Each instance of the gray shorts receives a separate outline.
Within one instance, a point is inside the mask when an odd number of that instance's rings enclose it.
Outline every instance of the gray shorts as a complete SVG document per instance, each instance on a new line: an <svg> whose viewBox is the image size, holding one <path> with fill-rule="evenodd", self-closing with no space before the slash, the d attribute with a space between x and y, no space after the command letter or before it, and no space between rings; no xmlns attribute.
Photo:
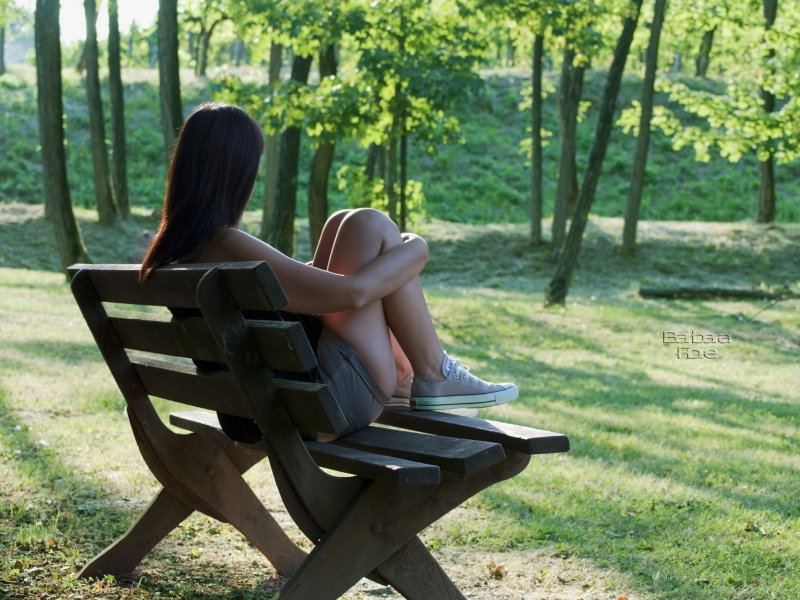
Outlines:
<svg viewBox="0 0 800 600"><path fill-rule="evenodd" d="M317 347L317 357L320 371L324 381L330 388L347 421L347 429L335 437L340 437L366 427L377 419L390 399L361 358L348 342L327 328L323 328ZM314 434L317 440L333 439L325 434Z"/></svg>

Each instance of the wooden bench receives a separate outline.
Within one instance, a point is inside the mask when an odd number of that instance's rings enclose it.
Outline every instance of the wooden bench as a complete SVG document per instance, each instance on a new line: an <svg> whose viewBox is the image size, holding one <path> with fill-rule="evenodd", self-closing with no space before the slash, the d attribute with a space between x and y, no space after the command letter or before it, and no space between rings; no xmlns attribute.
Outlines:
<svg viewBox="0 0 800 600"><path fill-rule="evenodd" d="M157 269L145 285L137 283L138 265L74 265L72 291L125 400L134 435L145 462L163 487L140 518L122 537L83 567L80 577L128 573L162 539L195 510L233 525L288 579L278 595L283 600L335 600L365 576L389 586L411 600L464 599L416 534L480 490L522 472L533 454L567 452L570 443L563 434L443 413L407 411L383 412L377 424L328 443L304 440L299 429L338 434L346 422L327 385L275 378L271 370L305 373L316 367L315 356L300 324L269 319L287 300L267 262L172 266ZM308 554L294 545L240 475L267 456L282 499L294 522L316 547ZM151 404L150 396L255 420L264 436L252 445L234 442L221 430L215 413L192 411L172 413L171 423L192 433L179 435L163 423ZM112 304L168 307L181 317L144 312L116 313ZM216 370L188 365L186 358L220 365ZM321 468L334 470L349 476L333 476Z"/></svg>

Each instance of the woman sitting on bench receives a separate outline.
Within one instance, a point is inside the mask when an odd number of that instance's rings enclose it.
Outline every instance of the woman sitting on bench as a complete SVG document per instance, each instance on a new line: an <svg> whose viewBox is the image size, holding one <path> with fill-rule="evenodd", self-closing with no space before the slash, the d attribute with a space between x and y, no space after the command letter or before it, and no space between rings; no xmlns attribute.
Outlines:
<svg viewBox="0 0 800 600"><path fill-rule="evenodd" d="M312 262L304 265L239 229L240 220L251 195L259 170L264 143L261 129L251 117L238 107L217 103L200 104L187 119L178 138L168 172L164 208L159 229L141 267L140 279L144 282L153 270L165 264L268 261L289 299L284 311L317 318L300 318L315 348L323 382L329 385L348 421L350 432L370 424L386 406L423 410L488 407L510 401L518 396L518 387L509 383L495 384L482 381L443 350L429 314L418 276L428 259L428 245L416 234L402 233L386 215L374 209L343 210L332 215L325 225Z"/></svg>

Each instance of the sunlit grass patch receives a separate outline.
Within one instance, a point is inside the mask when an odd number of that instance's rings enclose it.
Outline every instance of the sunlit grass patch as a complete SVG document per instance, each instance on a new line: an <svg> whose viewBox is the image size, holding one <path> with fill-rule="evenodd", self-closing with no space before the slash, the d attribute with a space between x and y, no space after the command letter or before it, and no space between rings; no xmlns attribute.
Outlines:
<svg viewBox="0 0 800 600"><path fill-rule="evenodd" d="M479 495L422 534L424 539L471 597L554 598L564 590L585 600L623 596L639 599L793 598L800 596L797 558L800 553L800 461L795 445L800 433L798 402L800 302L659 301L641 299L635 291L645 275L657 286L691 282L727 283L736 271L690 257L711 243L730 250L743 284L792 285L796 227L777 232L751 225L710 226L704 240L700 226L654 223L639 255L629 260L614 251L620 220L594 219L566 307L542 308L543 292L553 265L550 249L529 247L524 226L456 226L432 222L422 227L431 247L431 261L422 278L444 346L482 378L518 383L521 393L517 401L482 412L482 416L567 433L573 446L568 455L534 457L524 473ZM123 410L124 403L71 297L64 275L45 266L38 270L0 268L0 577L14 598L117 598L126 595L222 598L271 598L276 593L259 585L274 574L265 561L235 530L204 517L192 516L144 561L141 589L128 593L106 581L87 583L74 580L74 571L123 533L159 487L140 457ZM664 344L663 331L731 335L716 359L678 359L674 344ZM293 539L307 544L284 510L266 465L246 476ZM659 275L655 262L685 256L691 271ZM120 239L107 245L108 260L125 261L126 242ZM98 241L121 236L120 230L95 228ZM178 406L158 399L156 408L163 417ZM500 579L490 573L491 559L510 573ZM260 215L250 211L244 222L257 229ZM361 587L346 597L371 597ZM300 226L302 247L307 230Z"/></svg>

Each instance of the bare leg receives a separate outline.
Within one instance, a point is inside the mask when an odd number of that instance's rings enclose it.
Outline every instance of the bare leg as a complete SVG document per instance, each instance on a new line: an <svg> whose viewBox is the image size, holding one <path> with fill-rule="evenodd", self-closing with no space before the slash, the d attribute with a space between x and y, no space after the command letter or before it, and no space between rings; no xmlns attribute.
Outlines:
<svg viewBox="0 0 800 600"><path fill-rule="evenodd" d="M381 300L372 302L358 310L322 316L323 324L347 340L359 354L387 394L393 394L400 374L407 375L409 366L418 374L432 380L442 380L441 365L443 350L431 320L418 277ZM382 213L369 208L334 214L324 228L313 264L317 267L341 274L350 274L390 248L402 243L399 229ZM398 357L393 349L391 329L402 352Z"/></svg>

